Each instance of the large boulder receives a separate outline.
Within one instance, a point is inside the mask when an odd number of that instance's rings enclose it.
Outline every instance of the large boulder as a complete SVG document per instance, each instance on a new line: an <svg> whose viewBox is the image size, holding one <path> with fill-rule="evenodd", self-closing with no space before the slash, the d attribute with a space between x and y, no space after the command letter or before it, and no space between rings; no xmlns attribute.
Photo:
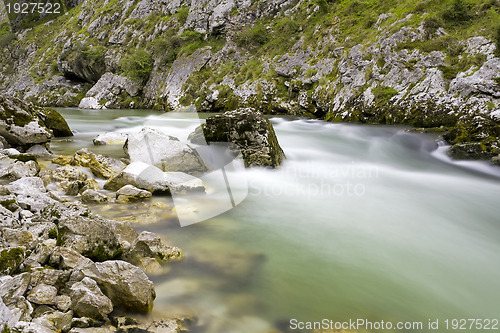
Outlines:
<svg viewBox="0 0 500 333"><path fill-rule="evenodd" d="M54 136L68 136L73 135L66 122L56 111L35 106L18 99L4 95L0 95L0 135L11 145L26 148L34 145L48 142Z"/></svg>
<svg viewBox="0 0 500 333"><path fill-rule="evenodd" d="M193 148L174 137L168 135L155 129L145 127L137 134L133 135L129 135L124 147L125 152L132 162L143 162L157 167L164 171L184 172L191 174L199 174L207 172L208 168L203 161L199 154Z"/></svg>
<svg viewBox="0 0 500 333"><path fill-rule="evenodd" d="M244 162L247 167L257 166L274 167L278 167L285 158L285 155L279 144L272 125L268 119L261 113L251 108L242 108L207 118L206 123L203 127L203 133L207 143L214 142L227 142L236 144L242 152Z"/></svg>
<svg viewBox="0 0 500 333"><path fill-rule="evenodd" d="M93 152L86 148L84 148L77 151L74 156L74 159L77 164L84 167L89 167L94 175L101 178L107 179L117 174L127 166L124 163L116 159L93 153Z"/></svg>
<svg viewBox="0 0 500 333"><path fill-rule="evenodd" d="M102 291L112 302L114 306L134 311L146 313L150 311L153 307L153 302L156 295L153 284L141 269L131 264L124 261L116 260L118 261L107 261L100 263L95 263L81 269L83 276L89 277L96 281Z"/></svg>

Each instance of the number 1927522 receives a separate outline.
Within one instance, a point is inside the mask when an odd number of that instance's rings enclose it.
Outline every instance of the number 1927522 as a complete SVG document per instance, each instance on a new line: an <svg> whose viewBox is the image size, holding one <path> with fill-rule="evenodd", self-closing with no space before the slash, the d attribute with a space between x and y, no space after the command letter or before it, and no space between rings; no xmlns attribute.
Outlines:
<svg viewBox="0 0 500 333"><path fill-rule="evenodd" d="M62 10L61 4L56 2L56 3L47 2L45 3L30 2L28 3L6 3L5 6L8 14L32 14L36 13L41 14L61 14Z"/></svg>
<svg viewBox="0 0 500 333"><path fill-rule="evenodd" d="M444 322L447 330L499 330L499 319L446 319Z"/></svg>

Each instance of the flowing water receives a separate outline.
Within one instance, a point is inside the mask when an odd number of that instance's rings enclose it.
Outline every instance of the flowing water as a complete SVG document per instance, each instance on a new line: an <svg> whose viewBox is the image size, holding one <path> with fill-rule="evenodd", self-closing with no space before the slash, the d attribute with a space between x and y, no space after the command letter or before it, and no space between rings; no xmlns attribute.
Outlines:
<svg viewBox="0 0 500 333"><path fill-rule="evenodd" d="M481 162L453 162L446 157L446 147L437 145L434 137L410 133L399 127L335 124L312 120L273 118L272 122L287 159L279 170L251 169L233 176L249 185L249 194L242 203L218 217L182 228L167 217L157 223L137 226L161 234L168 242L182 248L187 260L173 264L170 272L154 278L157 294L153 316L196 314L201 332L269 332L273 328L287 328L292 317L302 321L332 320L345 321L363 318L372 321L422 321L424 329L410 329L406 332L427 331L428 320L440 319L440 331L444 330L444 320L456 318L500 319L500 170ZM54 152L70 154L81 147L89 147L97 152L122 157L121 147L93 147L91 138L98 133L115 130L131 133L138 131L144 124L161 128L165 132L183 139L199 124L197 120L181 114L167 120L159 113L133 110L111 111L84 111L73 109L61 109L71 128L78 132L73 140L55 140L52 145Z"/></svg>

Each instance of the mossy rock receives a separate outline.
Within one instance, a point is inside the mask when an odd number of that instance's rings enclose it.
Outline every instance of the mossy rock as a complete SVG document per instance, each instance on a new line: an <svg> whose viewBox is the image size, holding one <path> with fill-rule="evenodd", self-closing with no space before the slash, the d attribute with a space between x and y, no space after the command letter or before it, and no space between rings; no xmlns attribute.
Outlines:
<svg viewBox="0 0 500 333"><path fill-rule="evenodd" d="M49 108L42 108L39 112L40 117L43 121L46 127L52 130L54 136L59 137L74 136L66 121L57 111Z"/></svg>
<svg viewBox="0 0 500 333"><path fill-rule="evenodd" d="M25 252L23 248L9 248L1 251L0 254L0 273L8 275L14 273L19 267L24 259Z"/></svg>

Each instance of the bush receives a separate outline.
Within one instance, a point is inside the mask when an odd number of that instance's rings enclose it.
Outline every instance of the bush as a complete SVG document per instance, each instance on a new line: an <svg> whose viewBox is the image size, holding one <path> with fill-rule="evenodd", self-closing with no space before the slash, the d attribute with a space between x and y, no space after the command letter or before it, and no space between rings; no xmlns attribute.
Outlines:
<svg viewBox="0 0 500 333"><path fill-rule="evenodd" d="M378 86L372 90L373 95L374 94L375 98L375 102L380 106L386 106L389 102L391 98L398 94L397 90L393 88L385 86Z"/></svg>
<svg viewBox="0 0 500 333"><path fill-rule="evenodd" d="M123 59L121 63L121 68L124 74L128 77L133 80L141 83L145 83L149 77L153 67L153 61L150 53L143 49L136 49L131 55Z"/></svg>
<svg viewBox="0 0 500 333"><path fill-rule="evenodd" d="M471 5L463 0L454 0L452 6L447 10L443 14L443 19L448 22L452 24L460 24L464 23L468 21L472 18L472 14Z"/></svg>
<svg viewBox="0 0 500 333"><path fill-rule="evenodd" d="M257 48L266 44L270 39L269 34L265 27L261 24L257 24L252 27L248 27L244 28L240 34L236 39L236 44L241 47Z"/></svg>

